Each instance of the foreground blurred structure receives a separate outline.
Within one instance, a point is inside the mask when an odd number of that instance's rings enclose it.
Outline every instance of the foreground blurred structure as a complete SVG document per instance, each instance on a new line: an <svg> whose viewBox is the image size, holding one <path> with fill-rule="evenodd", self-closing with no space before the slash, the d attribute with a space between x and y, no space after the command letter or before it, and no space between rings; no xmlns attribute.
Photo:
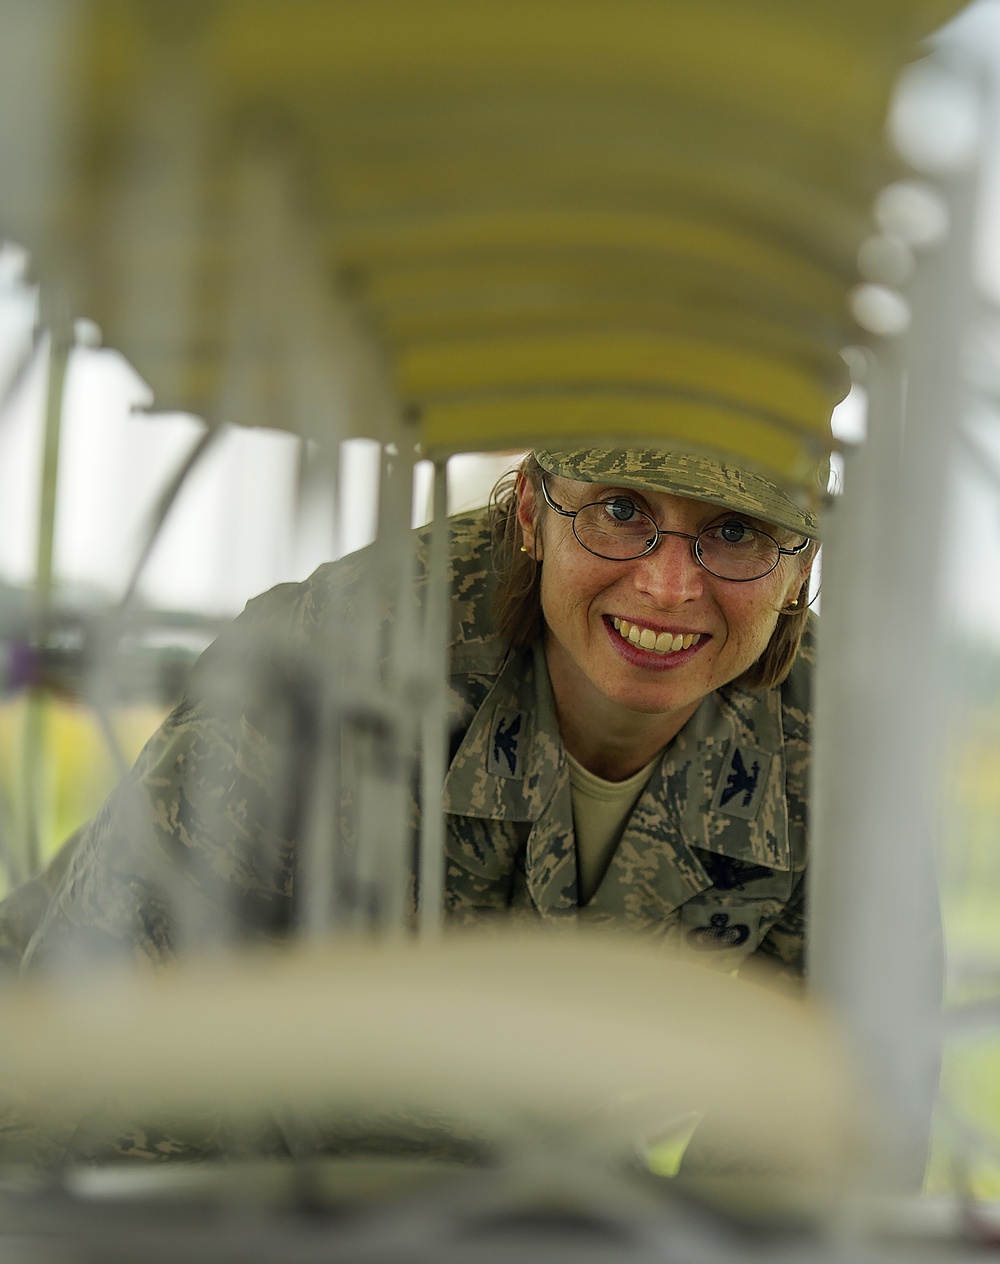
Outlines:
<svg viewBox="0 0 1000 1264"><path fill-rule="evenodd" d="M407 786L419 778L423 806L417 888L420 937L435 941L441 928L441 791L445 773L446 461L455 452L566 444L637 444L722 455L777 482L803 505L825 505L831 409L849 385L841 350L864 344L872 442L848 470L846 499L829 514L819 716L813 967L815 990L832 1005L886 1111L878 1181L891 1188L924 1126L940 1035L927 926L934 924L931 840L919 787L938 705L924 647L935 626L940 489L960 397L959 349L977 315L967 283L975 152L946 172L918 150L888 160L881 132L896 75L925 35L960 6L890 0L823 11L796 2L465 4L440 2L35 3L5 3L0 164L15 175L0 194L0 232L29 247L53 354L36 600L12 633L44 667L60 639L53 606L52 529L63 369L76 317L87 318L143 372L159 407L196 412L211 427L159 505L149 544L222 422L285 427L319 445L302 478L337 483L340 443L358 435L378 440L383 455L375 559L364 619L332 631L326 654L344 670L322 695L316 766L333 771L309 789L302 937L405 936L410 865ZM566 1258L589 1258L588 1231L609 1234L594 1258L661 1259L673 1243L691 1259L753 1258L753 1245L725 1240L709 1212L663 1203L623 1166L624 1132L608 1121L600 1144L583 1101L610 1115L608 1082L584 1084L579 1099L537 1102L537 1085L583 1043L570 1021L521 1070L535 1097L486 1073L455 1109L503 1121L499 1185L436 1186L430 1219L394 1185L349 1258L447 1258L440 1241L466 1196L494 1228L471 1248L484 1259L546 1257L545 1232L563 1233ZM199 1064L222 1082L234 1047L258 1048L262 1025L241 1030L220 1001L233 989L254 1008L252 978L180 976L173 1004L135 981L112 981L109 1051L87 1059L86 981L74 983L75 1018L50 995L10 995L6 1084L36 1102L80 1106L136 1075L136 1094L165 1082L141 1036L160 1012L212 1034ZM821 1154L798 1159L812 1184L796 1215L835 1217L861 1161L848 1142L847 1093L821 1030L789 1015L778 1081L800 1054L807 1078L795 1116ZM404 1004L374 965L364 1003L347 998L348 973L370 969L360 947L351 966L261 966L260 998L295 990L300 1012L337 1005L373 1061L405 1041ZM113 703L118 648L144 635L131 577L119 605L88 620L79 658L98 714ZM416 573L410 500L417 457L435 464L425 600L377 635L358 636ZM758 1095L765 1050L735 1081L729 1124L752 1172L725 1215L769 1205L757 1123L737 1124L736 1100ZM722 1004L745 1048L772 1001L735 985L731 996L691 1000L688 1024L712 1051ZM425 1022L441 979L450 980L454 1016L471 1010L475 979L462 991L444 943L413 950L413 1027ZM705 1098L704 1085L654 1108L650 1082L617 1047L605 1059L665 1126ZM276 1200L283 1209L350 1204L303 1165ZM281 1062L263 1051L234 1084L231 1110L253 1114ZM635 1042L662 1043L663 1078L690 1076L699 1056L651 1026ZM72 1177L50 1196L72 1235L94 1233ZM540 978L573 970L566 941L529 949ZM789 1258L837 1259L840 1246L820 1235L779 1245ZM30 833L5 840L9 870L21 877L38 866ZM339 836L332 804L349 791L357 804L352 847ZM90 1185L122 1214L119 1250L134 1249L122 1187ZM511 1031L531 1029L528 985L509 997ZM978 99L983 87L939 58L934 73ZM308 1257L312 1231L297 1221L279 1253ZM11 1233L33 1234L30 1207L9 1195ZM181 1081L149 1109L185 1112ZM893 524L894 571L871 548ZM352 1092L350 1075L321 1080L317 1093ZM206 1172L203 1185L232 1209L231 1191ZM789 1179L792 1127L772 1187ZM189 1241L217 1259L219 1234ZM395 1105L391 1076L369 1091ZM901 913L885 936L887 890ZM497 942L498 963L527 950ZM806 1125L810 1097L828 1113ZM537 1166L545 1198L527 1194ZM336 1024L303 1042L336 1040ZM94 982L93 1013L109 1002ZM693 984L679 973L674 1002ZM280 1251L265 1235L258 1258Z"/></svg>

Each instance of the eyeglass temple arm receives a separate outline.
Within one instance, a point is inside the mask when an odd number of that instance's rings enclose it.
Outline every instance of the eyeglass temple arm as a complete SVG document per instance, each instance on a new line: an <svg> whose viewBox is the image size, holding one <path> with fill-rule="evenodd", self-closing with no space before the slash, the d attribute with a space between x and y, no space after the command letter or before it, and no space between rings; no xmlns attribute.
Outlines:
<svg viewBox="0 0 1000 1264"><path fill-rule="evenodd" d="M543 474L540 481L544 499L549 507L558 513L571 518L575 518L576 512L566 510L552 499L548 490L544 474Z"/></svg>

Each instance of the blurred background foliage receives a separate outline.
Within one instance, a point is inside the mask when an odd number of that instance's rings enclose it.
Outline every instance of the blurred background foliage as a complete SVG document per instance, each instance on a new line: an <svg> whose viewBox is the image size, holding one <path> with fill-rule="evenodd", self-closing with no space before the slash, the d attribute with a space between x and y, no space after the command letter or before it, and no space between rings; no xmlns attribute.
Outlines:
<svg viewBox="0 0 1000 1264"><path fill-rule="evenodd" d="M97 811L118 779L117 767L92 710L83 703L48 696L32 700L23 695L0 704L0 783L8 818L2 826L17 835L24 829L29 794L36 792L45 810L39 823L42 855L47 861L76 828ZM137 704L116 711L109 719L126 761L132 762L168 710L151 704ZM41 706L45 738L42 758L33 769L30 782L24 752L29 706ZM0 890L6 891L7 879L0 871Z"/></svg>
<svg viewBox="0 0 1000 1264"><path fill-rule="evenodd" d="M947 962L946 1002L952 1004L977 1002L996 1005L1000 989L1000 649L989 643L965 643L951 647L951 732L942 736L938 785L941 832L940 876ZM942 1066L940 1107L926 1180L928 1193L967 1192L983 1198L1000 1199L1000 1041L984 1029L982 1037L947 1041Z"/></svg>

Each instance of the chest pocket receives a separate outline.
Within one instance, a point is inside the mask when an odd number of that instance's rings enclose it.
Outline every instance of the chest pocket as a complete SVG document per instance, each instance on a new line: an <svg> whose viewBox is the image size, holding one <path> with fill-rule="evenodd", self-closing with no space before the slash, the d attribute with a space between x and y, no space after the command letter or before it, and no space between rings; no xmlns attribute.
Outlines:
<svg viewBox="0 0 1000 1264"><path fill-rule="evenodd" d="M698 857L713 886L686 903L680 911L680 945L683 951L716 964L735 965L757 948L769 929L780 917L792 893L796 876L792 871L775 869L726 856L699 850Z"/></svg>
<svg viewBox="0 0 1000 1264"><path fill-rule="evenodd" d="M498 821L448 815L446 819L447 907L450 914L465 916L484 911L494 912L506 909L513 903L520 871L523 886L524 855L530 823Z"/></svg>
<svg viewBox="0 0 1000 1264"><path fill-rule="evenodd" d="M784 891L787 899L792 889L792 874L723 855L699 850L698 857L715 891L749 892L757 899L766 891L770 895L776 884L778 889L775 894Z"/></svg>

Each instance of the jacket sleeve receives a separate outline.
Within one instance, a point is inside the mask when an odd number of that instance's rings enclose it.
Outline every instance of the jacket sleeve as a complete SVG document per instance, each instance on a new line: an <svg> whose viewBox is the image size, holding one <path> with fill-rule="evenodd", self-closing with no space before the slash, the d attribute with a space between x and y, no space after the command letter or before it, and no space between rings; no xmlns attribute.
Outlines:
<svg viewBox="0 0 1000 1264"><path fill-rule="evenodd" d="M0 903L0 970L16 971L29 941L39 924L85 830L85 825L69 836L41 872L14 888Z"/></svg>
<svg viewBox="0 0 1000 1264"><path fill-rule="evenodd" d="M805 974L806 888L806 875L804 871L798 878L789 901L777 922L773 925L747 963L751 968L762 967L772 976L786 981L799 983L803 981Z"/></svg>
<svg viewBox="0 0 1000 1264"><path fill-rule="evenodd" d="M282 585L250 603L242 616L206 651L194 669L186 696L144 748L132 770L81 833L24 953L22 969L78 967L82 961L110 958L157 963L190 946L282 935L290 924L296 833L304 780L309 775L315 723L315 665L308 659L321 615L316 577L302 585Z"/></svg>

